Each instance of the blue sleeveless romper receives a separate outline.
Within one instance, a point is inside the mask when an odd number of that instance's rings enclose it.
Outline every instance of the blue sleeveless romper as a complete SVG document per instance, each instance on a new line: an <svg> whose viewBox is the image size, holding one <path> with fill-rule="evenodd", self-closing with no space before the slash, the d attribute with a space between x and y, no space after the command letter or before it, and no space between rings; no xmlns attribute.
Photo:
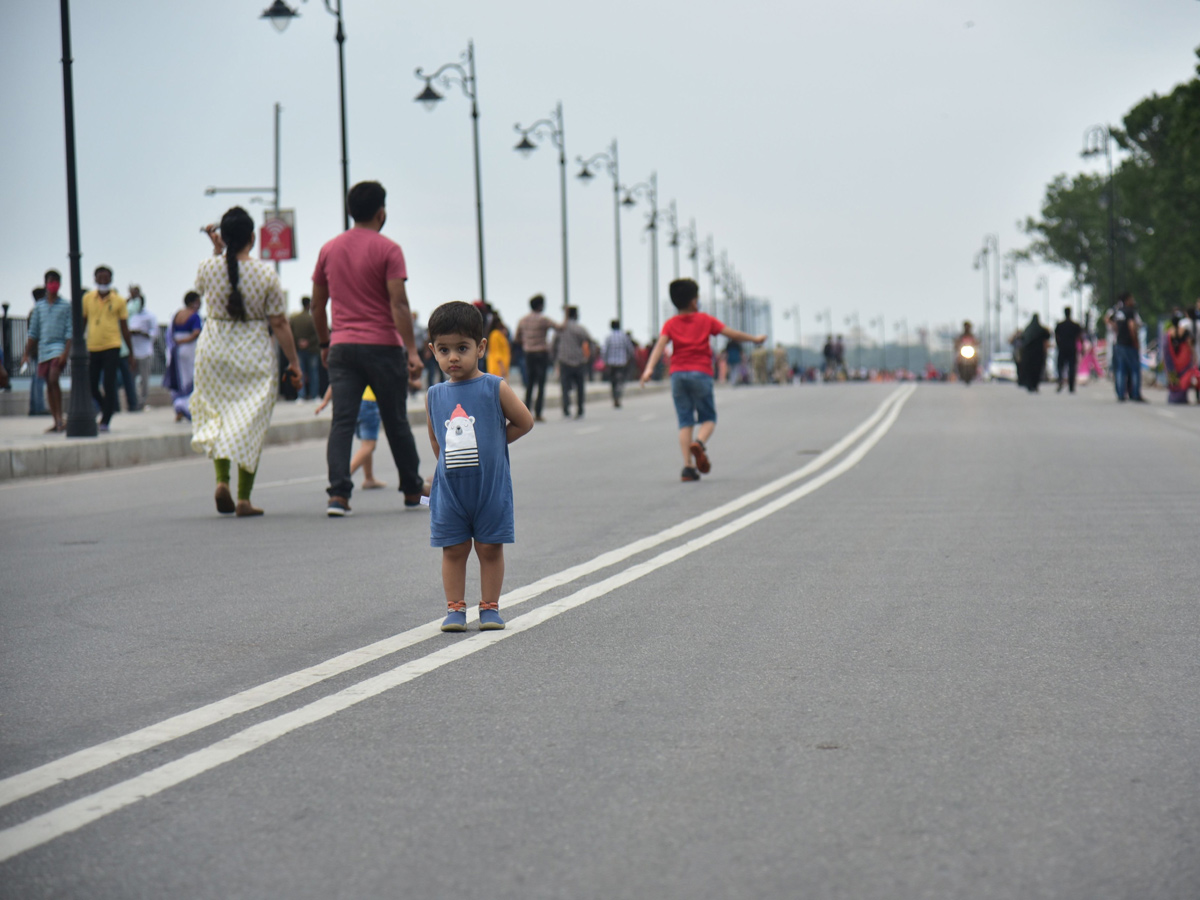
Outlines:
<svg viewBox="0 0 1200 900"><path fill-rule="evenodd" d="M463 382L446 381L432 386L427 395L430 420L439 443L440 452L430 496L431 528L431 547L445 547L460 544L472 538L483 543L513 543L515 539L512 489L506 430L507 423L499 401L500 377L482 373L478 378Z"/></svg>

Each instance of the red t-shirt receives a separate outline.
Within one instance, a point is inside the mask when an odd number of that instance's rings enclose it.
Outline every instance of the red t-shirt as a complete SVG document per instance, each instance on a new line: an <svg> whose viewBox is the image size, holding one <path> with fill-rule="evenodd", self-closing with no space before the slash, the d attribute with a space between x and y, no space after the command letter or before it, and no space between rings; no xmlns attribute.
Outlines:
<svg viewBox="0 0 1200 900"><path fill-rule="evenodd" d="M672 353L669 372L695 371L713 374L713 360L710 338L722 332L726 326L721 321L703 312L674 315L662 327L662 334L671 339Z"/></svg>
<svg viewBox="0 0 1200 900"><path fill-rule="evenodd" d="M400 346L402 342L393 320L387 281L407 278L404 256L398 244L371 229L355 227L327 242L321 249L313 275L313 284L328 287L330 298L331 320L331 344L343 343Z"/></svg>

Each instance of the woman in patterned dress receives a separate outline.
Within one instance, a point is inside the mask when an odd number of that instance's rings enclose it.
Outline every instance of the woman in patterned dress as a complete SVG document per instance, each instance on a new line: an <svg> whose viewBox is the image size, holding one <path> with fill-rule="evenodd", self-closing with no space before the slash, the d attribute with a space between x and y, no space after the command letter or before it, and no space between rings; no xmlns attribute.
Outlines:
<svg viewBox="0 0 1200 900"><path fill-rule="evenodd" d="M263 514L249 500L259 459L278 392L276 352L268 324L288 360L288 376L297 387L302 377L278 276L270 266L250 256L254 243L254 221L244 209L236 206L225 213L218 229L213 225L205 229L214 243L214 256L200 264L195 289L207 299L209 316L197 344L195 364L195 385L190 406L193 419L192 448L214 460L217 484L215 498L217 512L245 517ZM230 491L231 468L236 465L239 474L236 505Z"/></svg>

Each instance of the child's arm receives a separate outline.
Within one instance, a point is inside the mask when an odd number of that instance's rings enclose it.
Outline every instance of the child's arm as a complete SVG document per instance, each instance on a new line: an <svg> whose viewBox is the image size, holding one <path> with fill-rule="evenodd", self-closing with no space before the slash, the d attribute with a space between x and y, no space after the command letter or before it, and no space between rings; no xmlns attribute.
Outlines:
<svg viewBox="0 0 1200 900"><path fill-rule="evenodd" d="M746 341L761 345L766 341L768 335L752 335L727 326L719 333L723 336L735 341Z"/></svg>
<svg viewBox="0 0 1200 900"><path fill-rule="evenodd" d="M499 388L499 397L502 410L507 421L506 431L507 443L511 443L528 433L534 427L534 418L522 401L518 398L508 383L501 381Z"/></svg>
<svg viewBox="0 0 1200 900"><path fill-rule="evenodd" d="M669 338L666 334L660 334L651 353L646 365L640 378L640 383L643 387L650 378L664 351Z"/></svg>
<svg viewBox="0 0 1200 900"><path fill-rule="evenodd" d="M332 394L332 386L330 385L327 389L324 396L321 401L314 410L314 415L320 414L327 405L331 402Z"/></svg>
<svg viewBox="0 0 1200 900"><path fill-rule="evenodd" d="M432 420L430 416L428 394L425 399L425 408L426 414L428 435L432 446L435 462L440 456L440 447L436 437Z"/></svg>

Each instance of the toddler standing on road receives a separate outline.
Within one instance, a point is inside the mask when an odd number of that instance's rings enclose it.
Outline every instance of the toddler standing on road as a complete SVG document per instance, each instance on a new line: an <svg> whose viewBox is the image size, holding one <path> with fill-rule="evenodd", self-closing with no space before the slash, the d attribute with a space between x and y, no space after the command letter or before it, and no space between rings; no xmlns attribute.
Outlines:
<svg viewBox="0 0 1200 900"><path fill-rule="evenodd" d="M532 430L534 417L502 378L479 371L479 362L486 352L483 317L473 305L463 302L451 302L438 307L428 320L427 329L434 358L449 380L430 387L425 398L429 437L437 464L430 492L431 546L443 548L442 573L448 613L440 629L445 632L466 631L465 580L472 545L479 559L481 583L479 630L499 630L506 626L497 609L504 576L503 544L515 541L511 477L507 445Z"/></svg>
<svg viewBox="0 0 1200 900"><path fill-rule="evenodd" d="M706 451L706 444L715 429L716 413L713 392L713 360L710 337L719 334L733 341L748 341L760 345L766 341L766 335L753 335L728 327L714 317L698 311L699 291L697 283L691 279L677 279L669 285L670 299L679 312L665 323L640 379L642 387L649 380L669 341L673 344L670 366L671 389L679 427L679 441L684 463L680 481L699 481L701 473L709 473L711 466ZM693 430L698 423L700 432L693 438Z"/></svg>

